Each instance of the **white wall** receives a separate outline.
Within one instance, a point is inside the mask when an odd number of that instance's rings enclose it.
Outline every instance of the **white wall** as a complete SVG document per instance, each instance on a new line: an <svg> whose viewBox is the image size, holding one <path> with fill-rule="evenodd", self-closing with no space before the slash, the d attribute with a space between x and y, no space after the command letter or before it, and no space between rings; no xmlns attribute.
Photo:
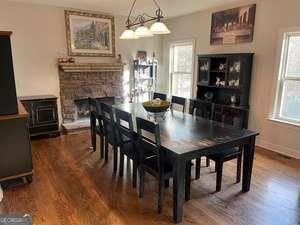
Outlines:
<svg viewBox="0 0 300 225"><path fill-rule="evenodd" d="M11 2L0 0L0 30L5 31L13 31L12 40L12 46L14 65L15 76L17 92L18 96L31 95L53 94L59 97L59 88L58 69L56 63L57 57L67 57L67 51L64 14L64 8ZM160 38L148 38L132 41L119 40L119 37L124 28L126 18L122 16L115 16L116 34L116 54L122 54L123 60L127 64L124 71L128 74L129 63L129 59L132 59L136 54L137 50L146 50L150 56L154 50L158 58L160 57L161 43ZM112 60L112 58L83 57L75 59L78 61L83 62L103 62Z"/></svg>
<svg viewBox="0 0 300 225"><path fill-rule="evenodd" d="M168 84L168 66L169 44L173 41L192 38L196 40L196 54L215 53L254 52L255 56L253 69L254 69L252 80L251 97L250 128L260 131L260 135L257 144L272 150L295 157L300 158L300 127L273 122L268 119L272 102L274 98L277 77L278 55L278 51L281 40L279 35L281 31L290 27L300 26L300 0L247 0L237 3L176 18L168 20L167 24L172 33L164 38L163 45L163 60L165 67L164 74L167 74L162 79L161 84ZM235 7L252 3L257 3L257 8L255 30L253 43L219 46L210 46L210 39L211 17L212 12ZM169 88L165 85L160 87L166 91Z"/></svg>

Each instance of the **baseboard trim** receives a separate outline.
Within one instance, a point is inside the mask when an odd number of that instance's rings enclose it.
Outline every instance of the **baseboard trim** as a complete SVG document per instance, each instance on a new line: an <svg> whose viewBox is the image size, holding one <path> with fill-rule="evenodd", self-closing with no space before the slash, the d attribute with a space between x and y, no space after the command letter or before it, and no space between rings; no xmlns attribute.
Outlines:
<svg viewBox="0 0 300 225"><path fill-rule="evenodd" d="M275 144L268 142L264 140L258 139L256 143L257 146L280 154L285 155L292 158L299 159L300 159L300 149L298 150L285 146Z"/></svg>

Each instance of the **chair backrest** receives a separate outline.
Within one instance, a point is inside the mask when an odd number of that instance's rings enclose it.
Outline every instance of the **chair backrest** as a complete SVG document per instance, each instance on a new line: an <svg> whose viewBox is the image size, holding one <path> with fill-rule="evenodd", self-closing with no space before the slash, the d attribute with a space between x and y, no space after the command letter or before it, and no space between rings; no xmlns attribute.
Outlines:
<svg viewBox="0 0 300 225"><path fill-rule="evenodd" d="M101 107L98 101L94 98L89 97L88 100L89 98L89 104L90 112L95 112L97 116L98 115L101 115Z"/></svg>
<svg viewBox="0 0 300 225"><path fill-rule="evenodd" d="M176 96L172 96L171 101L171 109L174 109L174 104L179 105L183 106L182 107L182 111L184 114L186 105L186 99L181 97Z"/></svg>
<svg viewBox="0 0 300 225"><path fill-rule="evenodd" d="M114 142L111 144L116 144L118 143L117 132L114 120L114 116L112 106L102 102L100 103L101 107L101 109L102 115L101 113L103 123L104 133L105 136L111 138L111 140L108 140Z"/></svg>
<svg viewBox="0 0 300 225"><path fill-rule="evenodd" d="M157 158L157 164L159 169L161 164L163 160L161 148L160 132L159 125L158 123L154 123L150 121L137 117L136 120L137 128L138 140L137 138L138 145L137 154L138 152L140 162L142 163L146 152L148 153L151 152L151 154L159 156ZM146 138L144 134L143 136L143 131L147 132L147 136ZM154 138L150 137L149 136L149 135L154 136Z"/></svg>
<svg viewBox="0 0 300 225"><path fill-rule="evenodd" d="M112 106L107 104L103 102L100 102L101 112L102 117L103 115L103 119L105 118L112 121L113 123L114 119Z"/></svg>
<svg viewBox="0 0 300 225"><path fill-rule="evenodd" d="M153 99L160 98L160 99L165 101L167 99L167 95L162 93L154 92L153 95Z"/></svg>
<svg viewBox="0 0 300 225"><path fill-rule="evenodd" d="M132 116L130 113L123 111L119 109L115 109L116 122L116 126L118 131L118 140L120 140L120 144L124 143L123 142L123 136L125 136L131 140L133 143L134 139L133 130L133 125Z"/></svg>
<svg viewBox="0 0 300 225"><path fill-rule="evenodd" d="M212 120L222 123L231 125L237 128L243 129L241 128L247 128L247 127L243 122L247 116L247 110L237 109L232 108L230 107L226 107L218 105L215 106L214 114Z"/></svg>
<svg viewBox="0 0 300 225"><path fill-rule="evenodd" d="M213 116L212 114L213 110L213 104L209 102L199 101L190 100L190 104L192 104L192 113L197 116L207 119L211 120Z"/></svg>

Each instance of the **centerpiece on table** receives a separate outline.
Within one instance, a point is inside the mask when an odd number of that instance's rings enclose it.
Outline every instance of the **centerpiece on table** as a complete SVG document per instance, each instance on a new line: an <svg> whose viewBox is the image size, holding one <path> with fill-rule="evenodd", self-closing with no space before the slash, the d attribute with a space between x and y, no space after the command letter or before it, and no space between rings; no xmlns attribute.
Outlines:
<svg viewBox="0 0 300 225"><path fill-rule="evenodd" d="M144 108L147 112L149 117L154 117L155 120L160 117L164 119L165 118L165 114L169 108L170 106L170 102L168 101L162 100L158 98L157 98L150 101L144 102L143 105Z"/></svg>

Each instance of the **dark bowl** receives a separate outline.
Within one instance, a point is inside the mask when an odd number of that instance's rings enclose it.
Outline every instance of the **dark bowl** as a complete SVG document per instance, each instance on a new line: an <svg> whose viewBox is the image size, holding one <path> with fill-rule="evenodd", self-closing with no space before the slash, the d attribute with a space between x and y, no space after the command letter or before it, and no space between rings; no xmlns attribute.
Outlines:
<svg viewBox="0 0 300 225"><path fill-rule="evenodd" d="M162 101L162 104L160 105L151 105L151 101L147 101L149 102L144 102L143 105L144 109L149 112L154 113L161 113L167 111L170 106L170 102L166 101Z"/></svg>

